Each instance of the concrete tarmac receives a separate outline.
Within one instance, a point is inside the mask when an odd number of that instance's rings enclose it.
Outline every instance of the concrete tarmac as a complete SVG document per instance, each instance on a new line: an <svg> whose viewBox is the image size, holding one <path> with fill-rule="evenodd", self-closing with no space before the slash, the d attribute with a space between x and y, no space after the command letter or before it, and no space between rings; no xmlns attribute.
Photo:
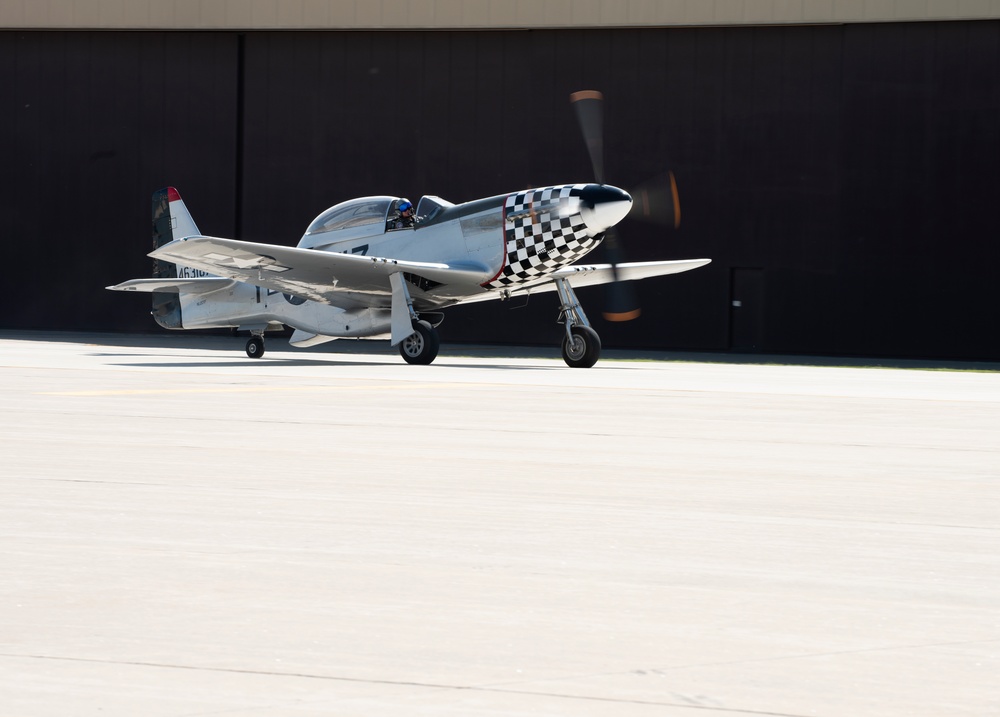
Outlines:
<svg viewBox="0 0 1000 717"><path fill-rule="evenodd" d="M273 339L263 360L245 359L242 340L178 335L147 337L0 333L0 716L187 716L620 715L941 716L1000 714L1000 373L603 359L593 370L569 370L559 359L446 346L431 367L409 366L382 344L351 343L302 354Z"/></svg>

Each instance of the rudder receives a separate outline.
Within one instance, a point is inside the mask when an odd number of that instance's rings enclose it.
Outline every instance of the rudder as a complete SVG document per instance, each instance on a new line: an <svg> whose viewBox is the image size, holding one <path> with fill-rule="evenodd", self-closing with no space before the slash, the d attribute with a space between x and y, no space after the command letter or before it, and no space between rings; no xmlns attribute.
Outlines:
<svg viewBox="0 0 1000 717"><path fill-rule="evenodd" d="M174 240L201 234L178 191L173 187L167 187L152 193L152 237L154 250ZM152 297L152 315L159 325L169 329L182 329L180 300L177 293L153 292ZM154 259L152 277L157 278L177 278L179 274L177 264Z"/></svg>

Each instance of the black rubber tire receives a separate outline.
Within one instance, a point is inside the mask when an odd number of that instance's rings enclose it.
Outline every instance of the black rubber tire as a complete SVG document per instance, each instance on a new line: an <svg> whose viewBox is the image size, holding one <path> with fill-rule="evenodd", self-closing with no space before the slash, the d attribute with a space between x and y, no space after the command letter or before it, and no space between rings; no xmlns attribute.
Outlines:
<svg viewBox="0 0 1000 717"><path fill-rule="evenodd" d="M429 365L437 356L440 346L440 339L436 330L427 322L421 320L413 323L414 333L402 341L399 345L400 356L408 363L418 365Z"/></svg>
<svg viewBox="0 0 1000 717"><path fill-rule="evenodd" d="M589 368L595 365L600 357L601 349L601 342L598 334L592 328L585 326L574 326L570 329L573 336L573 343L571 344L568 337L564 336L562 344L562 355L567 365L574 368Z"/></svg>
<svg viewBox="0 0 1000 717"><path fill-rule="evenodd" d="M245 350L248 357L256 359L261 358L265 352L265 346L263 338L258 336L252 336L247 342Z"/></svg>

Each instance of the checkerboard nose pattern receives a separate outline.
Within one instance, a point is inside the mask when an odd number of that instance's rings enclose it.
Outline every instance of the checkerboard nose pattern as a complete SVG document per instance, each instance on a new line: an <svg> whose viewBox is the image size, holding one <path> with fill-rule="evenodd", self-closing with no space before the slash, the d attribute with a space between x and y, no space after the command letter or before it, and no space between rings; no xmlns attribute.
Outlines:
<svg viewBox="0 0 1000 717"><path fill-rule="evenodd" d="M562 266L573 263L594 249L602 238L601 233L618 221L627 213L631 200L628 194L613 187L589 184L575 184L528 190L508 196L505 205L506 264L502 272L487 288L494 288L524 283L548 274ZM622 205L627 205L622 213Z"/></svg>

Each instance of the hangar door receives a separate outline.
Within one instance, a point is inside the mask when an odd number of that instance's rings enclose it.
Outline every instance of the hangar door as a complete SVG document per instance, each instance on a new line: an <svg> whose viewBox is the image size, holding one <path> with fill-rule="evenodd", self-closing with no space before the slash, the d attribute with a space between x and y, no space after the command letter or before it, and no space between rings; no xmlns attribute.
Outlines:
<svg viewBox="0 0 1000 717"><path fill-rule="evenodd" d="M762 351L763 346L764 320L764 270L759 268L732 268L731 273L730 340L730 351L750 352Z"/></svg>

